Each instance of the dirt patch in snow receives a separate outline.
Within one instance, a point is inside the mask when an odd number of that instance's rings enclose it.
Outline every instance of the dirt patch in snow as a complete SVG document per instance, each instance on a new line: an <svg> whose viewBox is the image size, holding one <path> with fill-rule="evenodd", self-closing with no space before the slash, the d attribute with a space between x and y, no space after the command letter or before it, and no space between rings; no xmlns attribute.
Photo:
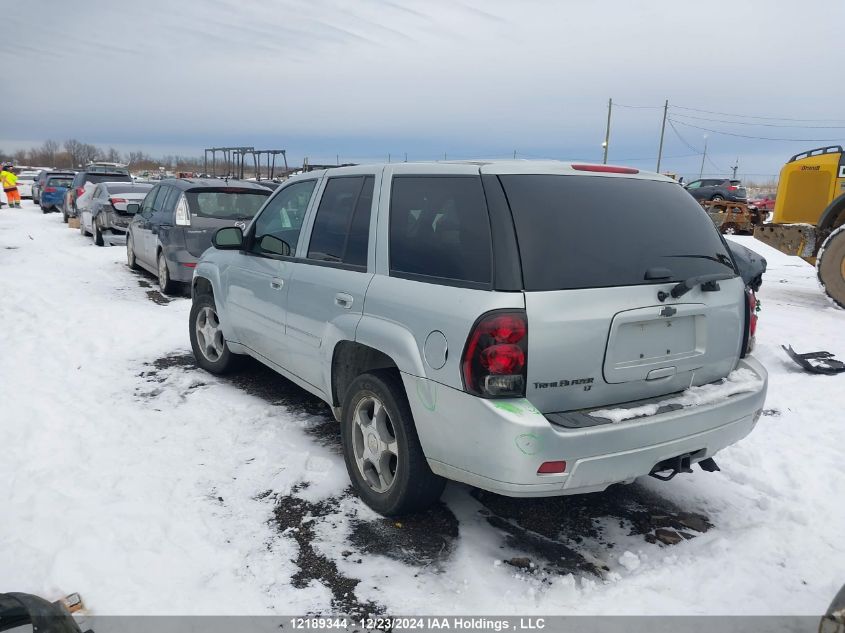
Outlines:
<svg viewBox="0 0 845 633"><path fill-rule="evenodd" d="M158 305L166 305L172 302L172 298L167 297L157 290L154 289L146 291L147 298Z"/></svg>
<svg viewBox="0 0 845 633"><path fill-rule="evenodd" d="M641 536L649 543L673 544L707 531L713 526L705 515L685 511L640 485L612 486L604 492L551 498L509 498L478 490L471 493L485 507L481 511L491 526L502 532L506 547L525 553L532 563L530 570L559 574L584 573L600 575L609 569L604 562L611 555L615 544L606 527L614 523L629 536Z"/></svg>
<svg viewBox="0 0 845 633"><path fill-rule="evenodd" d="M300 548L295 563L300 569L291 578L292 585L297 588L303 588L313 581L318 581L332 592L332 614L341 613L352 616L365 616L382 614L385 610L372 602L359 602L355 595L355 590L361 581L344 575L339 571L335 562L321 554L314 548L315 536L315 524L324 521L329 521L340 512L339 505L343 497L332 497L316 502L309 502L295 495L307 487L307 483L302 483L292 489L290 494L277 498L274 513L274 521L282 534L295 540Z"/></svg>
<svg viewBox="0 0 845 633"><path fill-rule="evenodd" d="M446 561L450 556L457 542L459 522L449 508L444 503L438 503L426 512L398 519L392 518L383 518L373 521L353 520L350 542L367 554L383 555L410 565L428 567L433 565L435 570L441 571L439 564Z"/></svg>

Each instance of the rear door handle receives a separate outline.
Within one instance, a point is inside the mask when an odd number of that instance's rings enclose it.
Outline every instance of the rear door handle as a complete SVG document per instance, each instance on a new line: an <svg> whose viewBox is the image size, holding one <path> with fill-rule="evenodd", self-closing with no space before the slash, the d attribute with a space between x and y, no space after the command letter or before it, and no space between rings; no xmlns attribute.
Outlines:
<svg viewBox="0 0 845 633"><path fill-rule="evenodd" d="M353 298L351 295L344 293L339 293L335 295L335 301L336 305L346 309L350 309L353 303Z"/></svg>
<svg viewBox="0 0 845 633"><path fill-rule="evenodd" d="M271 279L270 284L271 288L278 290L282 289L284 284L284 280L280 278L275 278Z"/></svg>

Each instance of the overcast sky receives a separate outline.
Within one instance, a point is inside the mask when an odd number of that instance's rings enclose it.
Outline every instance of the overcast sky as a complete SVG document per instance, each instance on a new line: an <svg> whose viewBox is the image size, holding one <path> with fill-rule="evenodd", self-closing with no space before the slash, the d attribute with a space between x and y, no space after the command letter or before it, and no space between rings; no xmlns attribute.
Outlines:
<svg viewBox="0 0 845 633"><path fill-rule="evenodd" d="M569 1L515 0L95 0L4 0L0 47L13 70L1 87L6 115L0 128L0 148L7 151L53 139L71 138L124 150L201 155L202 147L229 144L288 149L291 161L341 160L410 159L519 156L601 160L609 96L614 100L609 160L654 170L664 99L670 100L670 116L683 142L668 125L662 169L697 175L706 134L709 158L703 172L725 171L740 157L739 175L774 174L791 154L814 147L845 142L844 0ZM724 113L802 119L806 121L735 118L680 107ZM706 131L699 128L752 136L806 140L798 142L754 140Z"/></svg>

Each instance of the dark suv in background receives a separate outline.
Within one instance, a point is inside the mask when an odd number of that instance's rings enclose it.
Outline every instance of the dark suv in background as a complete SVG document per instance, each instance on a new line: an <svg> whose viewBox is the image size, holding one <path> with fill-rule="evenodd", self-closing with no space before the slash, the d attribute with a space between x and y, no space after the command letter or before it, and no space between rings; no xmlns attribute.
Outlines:
<svg viewBox="0 0 845 633"><path fill-rule="evenodd" d="M747 202L747 196L746 190L742 185L741 181L721 178L715 179L700 179L691 182L684 186L690 194L697 200L725 200L733 202Z"/></svg>
<svg viewBox="0 0 845 633"><path fill-rule="evenodd" d="M66 224L69 217L77 217L78 213L76 201L84 192L84 183L91 183L98 184L104 182L134 182L127 168L110 164L99 164L93 163L75 174L70 190L66 194L62 208L63 220Z"/></svg>
<svg viewBox="0 0 845 633"><path fill-rule="evenodd" d="M245 181L223 181L216 179L166 179L152 189L140 205L131 203L126 205L126 212L133 216L127 228L127 264L134 269L141 267L157 275L162 293L169 294L177 292L183 283L191 281L196 263L205 250L210 247L213 234L220 228L232 226L246 227L272 192L263 186Z"/></svg>

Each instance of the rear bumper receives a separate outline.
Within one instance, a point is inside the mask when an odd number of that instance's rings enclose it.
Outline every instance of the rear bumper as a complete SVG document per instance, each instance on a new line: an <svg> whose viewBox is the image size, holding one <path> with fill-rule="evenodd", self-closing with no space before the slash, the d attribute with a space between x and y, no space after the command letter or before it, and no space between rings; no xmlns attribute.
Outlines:
<svg viewBox="0 0 845 633"><path fill-rule="evenodd" d="M189 283L192 281L194 272L198 258L194 257L186 248L165 248L165 253L169 267L169 273L172 280L182 283Z"/></svg>
<svg viewBox="0 0 845 633"><path fill-rule="evenodd" d="M762 379L762 387L755 391L738 394L714 404L688 408L617 423L573 429L553 425L525 399L504 401L484 400L427 380L402 374L424 452L433 471L445 477L507 496L551 496L600 491L615 483L627 482L649 473L658 462L684 454L692 454L693 463L712 456L720 450L742 439L753 430L764 404L767 386L767 373L760 363L750 357L740 361L739 366L753 370ZM537 470L544 461L567 461L566 472L559 474L538 475Z"/></svg>

